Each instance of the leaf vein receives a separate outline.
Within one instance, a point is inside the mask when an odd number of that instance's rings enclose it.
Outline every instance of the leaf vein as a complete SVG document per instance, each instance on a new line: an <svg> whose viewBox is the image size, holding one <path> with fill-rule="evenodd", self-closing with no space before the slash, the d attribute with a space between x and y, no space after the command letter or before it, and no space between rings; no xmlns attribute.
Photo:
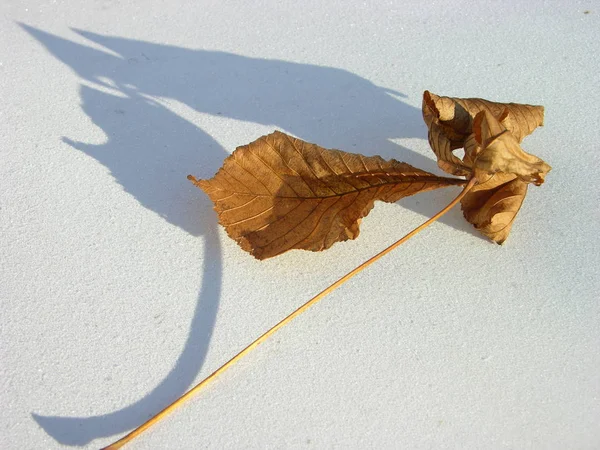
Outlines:
<svg viewBox="0 0 600 450"><path fill-rule="evenodd" d="M227 227L238 225L238 224L246 222L255 218L273 209L275 205L272 205L266 209L250 217L242 219L238 221L231 223L227 224Z"/></svg>
<svg viewBox="0 0 600 450"><path fill-rule="evenodd" d="M283 157L283 155L276 149L275 148L265 137L263 140L267 145L270 148L279 156L286 167L287 167L298 176L312 193L316 198L316 194L311 187L306 181L302 175L288 164Z"/></svg>

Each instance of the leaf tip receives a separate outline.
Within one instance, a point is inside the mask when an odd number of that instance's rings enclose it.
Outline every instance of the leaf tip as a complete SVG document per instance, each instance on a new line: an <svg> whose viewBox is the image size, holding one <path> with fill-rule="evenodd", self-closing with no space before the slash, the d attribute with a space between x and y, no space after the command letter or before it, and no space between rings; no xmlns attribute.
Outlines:
<svg viewBox="0 0 600 450"><path fill-rule="evenodd" d="M432 113L438 117L439 117L440 113L435 103L435 99L432 97L432 93L430 91L426 90L425 90L423 94L423 113L425 113L425 107L427 107Z"/></svg>

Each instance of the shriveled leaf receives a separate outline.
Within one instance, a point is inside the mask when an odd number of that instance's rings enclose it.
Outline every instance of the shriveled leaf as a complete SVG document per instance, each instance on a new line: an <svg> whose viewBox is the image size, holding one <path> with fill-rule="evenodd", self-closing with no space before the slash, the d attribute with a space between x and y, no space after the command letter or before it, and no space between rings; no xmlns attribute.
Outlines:
<svg viewBox="0 0 600 450"><path fill-rule="evenodd" d="M537 127L543 125L544 107L511 103L497 103L475 98L465 99L438 96L425 90L423 98L423 116L429 130L428 137L432 148L437 157L440 168L452 174L470 178L475 176L479 182L461 201L465 218L487 237L500 244L505 241L526 195L528 183L542 184L551 167L539 158L523 151L519 143ZM464 147L464 155L462 159L453 154L453 150Z"/></svg>
<svg viewBox="0 0 600 450"><path fill-rule="evenodd" d="M523 181L539 185L543 183L545 175L550 171L551 167L539 158L523 151L515 137L487 110L481 110L475 118L473 128L475 140L481 148L478 152L466 148L465 152L470 155L477 153L473 163L473 167L491 174L499 172L515 175Z"/></svg>
<svg viewBox="0 0 600 450"><path fill-rule="evenodd" d="M538 126L542 126L544 121L544 106L513 103L506 103L494 102L479 98L460 98L439 96L428 91L424 91L424 103L436 118L446 127L452 130L457 136L448 135L450 139L459 140L470 134L472 120L478 112L486 110L505 124L506 128L511 132L520 143L525 137L533 132Z"/></svg>
<svg viewBox="0 0 600 450"><path fill-rule="evenodd" d="M428 128L428 140L430 145L437 157L439 167L446 172L458 176L471 176L471 169L462 160L453 154L453 150L462 147L466 138L472 131L472 119L468 112L459 104L448 98L436 96L425 91L423 97L422 111L424 120ZM436 99L440 100L436 105Z"/></svg>
<svg viewBox="0 0 600 450"><path fill-rule="evenodd" d="M435 121L429 125L428 140L431 147L434 151L437 157L438 166L447 173L458 176L465 176L469 177L472 173L470 167L462 160L453 154L453 150L458 148L455 143L449 139L445 129L439 122Z"/></svg>
<svg viewBox="0 0 600 450"><path fill-rule="evenodd" d="M503 243L509 235L513 223L526 195L528 184L511 174L501 173L489 174L485 172L476 170L476 175L479 182L461 201L462 210L465 217L476 229L489 238L499 244Z"/></svg>
<svg viewBox="0 0 600 450"><path fill-rule="evenodd" d="M291 249L302 249L318 251L328 248L335 242L358 237L360 219L368 214L376 200L392 202L413 194L452 185L465 185L465 180L439 177L395 160L385 161L379 156L367 157L338 150L328 150L277 131L247 145L239 147L225 160L222 167L211 180L197 180L191 175L187 177L207 193L213 202L220 221L230 237L237 241L241 247L259 259L275 256Z"/></svg>
<svg viewBox="0 0 600 450"><path fill-rule="evenodd" d="M425 91L423 97L423 103L422 108L424 120L428 127L428 136L430 144L437 157L440 168L453 175L468 176L471 172L466 161L462 160L452 153L453 150L463 147L467 138L473 131L473 118L481 111L487 111L501 122L505 127L515 138L519 142L539 126L543 125L544 108L539 106L511 103L499 103L477 98L471 98L465 99L441 96Z"/></svg>

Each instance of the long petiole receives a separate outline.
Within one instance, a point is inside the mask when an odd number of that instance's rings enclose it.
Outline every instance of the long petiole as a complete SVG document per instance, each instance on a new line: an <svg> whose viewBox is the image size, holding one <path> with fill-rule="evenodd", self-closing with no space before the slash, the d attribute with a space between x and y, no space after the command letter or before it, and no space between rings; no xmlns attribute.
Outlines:
<svg viewBox="0 0 600 450"><path fill-rule="evenodd" d="M263 334L206 378L150 419L119 440L104 448L103 450L111 450L118 449L139 435L183 404L218 376L232 366L245 355L281 328L315 304L347 281L372 264L436 221L456 205L476 184L477 180L474 176L453 201L431 218L382 251L361 264L312 298Z"/></svg>

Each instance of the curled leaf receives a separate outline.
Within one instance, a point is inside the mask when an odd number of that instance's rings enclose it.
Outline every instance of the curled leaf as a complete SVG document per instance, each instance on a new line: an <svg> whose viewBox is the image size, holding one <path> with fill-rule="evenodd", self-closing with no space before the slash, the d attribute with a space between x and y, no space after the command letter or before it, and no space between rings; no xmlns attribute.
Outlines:
<svg viewBox="0 0 600 450"><path fill-rule="evenodd" d="M468 112L458 103L448 98L438 97L425 90L422 108L424 120L428 127L428 140L430 145L437 157L439 167L446 172L458 176L471 176L471 169L462 160L453 154L453 150L463 147L465 140L471 132L472 126L472 119Z"/></svg>
<svg viewBox="0 0 600 450"><path fill-rule="evenodd" d="M499 244L503 243L509 234L517 214L521 207L527 192L528 184L519 179L514 175L502 173L489 174L476 171L477 179L481 181L461 200L461 204L464 216L476 229L489 238Z"/></svg>
<svg viewBox="0 0 600 450"><path fill-rule="evenodd" d="M517 214L525 198L528 183L542 184L551 167L539 158L523 151L520 146L522 139L543 124L544 110L542 106L525 105L512 103L498 103L476 98L466 99L438 96L425 90L423 98L423 116L428 128L429 142L438 159L439 167L452 174L470 178L475 176L479 182L461 201L465 218L483 234L498 243L503 243L507 238ZM462 159L453 154L453 150L464 147L464 155Z"/></svg>
<svg viewBox="0 0 600 450"><path fill-rule="evenodd" d="M474 121L473 130L476 142L482 148L478 150L464 150L471 155L476 154L473 163L473 167L482 170L491 174L499 172L515 175L525 182L532 182L538 185L542 184L545 176L551 168L541 159L522 150L516 138L486 109L478 113Z"/></svg>
<svg viewBox="0 0 600 450"><path fill-rule="evenodd" d="M380 156L367 157L338 150L329 150L276 131L247 145L239 147L227 158L215 176L209 180L196 180L191 174L188 178L207 193L213 202L220 221L230 237L237 241L240 246L258 259L268 258L292 249L319 251L328 248L336 242L358 237L360 219L368 214L376 200L392 202L413 194L452 185L465 185L465 180L439 177L395 160L385 161Z"/></svg>
<svg viewBox="0 0 600 450"><path fill-rule="evenodd" d="M422 113L429 130L428 136L430 144L438 159L438 164L441 169L454 175L469 176L471 172L470 167L466 162L454 155L452 151L464 146L466 140L473 131L473 120L479 111L486 111L499 120L518 142L531 133L539 126L543 125L544 108L539 106L511 103L499 103L477 98L471 98L465 99L439 96L425 90L423 97Z"/></svg>

